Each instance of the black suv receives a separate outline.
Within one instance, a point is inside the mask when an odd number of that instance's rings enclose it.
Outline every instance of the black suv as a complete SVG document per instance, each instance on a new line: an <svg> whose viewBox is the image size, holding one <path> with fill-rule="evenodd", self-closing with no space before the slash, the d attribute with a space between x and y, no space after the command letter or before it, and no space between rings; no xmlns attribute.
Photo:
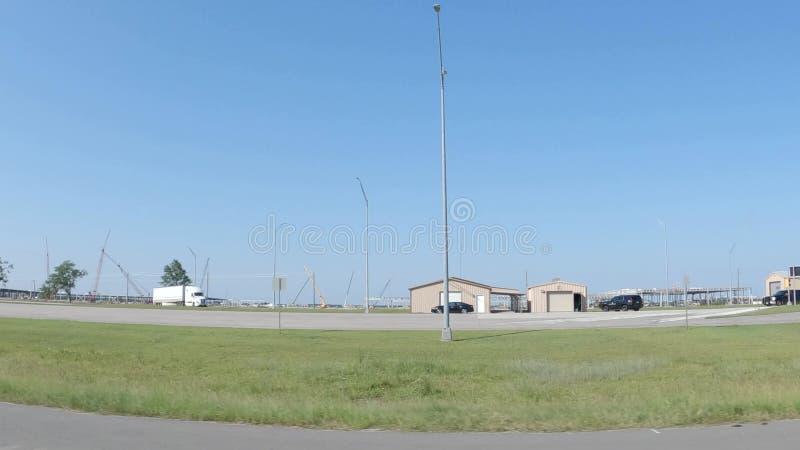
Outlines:
<svg viewBox="0 0 800 450"><path fill-rule="evenodd" d="M637 311L643 307L643 298L639 295L619 295L607 300L603 300L598 303L598 307L604 311L615 310L620 310L624 311L631 310Z"/></svg>
<svg viewBox="0 0 800 450"><path fill-rule="evenodd" d="M800 291L796 290L792 291L791 298L790 300L789 295L789 291L785 290L779 290L771 296L764 297L762 300L762 304L766 306L775 305L787 305L791 299L797 302L800 298Z"/></svg>
<svg viewBox="0 0 800 450"><path fill-rule="evenodd" d="M449 308L450 312L469 313L474 311L473 306L469 304L461 302L449 302ZM443 313L443 309L444 309L443 305L439 305L432 308L431 311L433 313Z"/></svg>

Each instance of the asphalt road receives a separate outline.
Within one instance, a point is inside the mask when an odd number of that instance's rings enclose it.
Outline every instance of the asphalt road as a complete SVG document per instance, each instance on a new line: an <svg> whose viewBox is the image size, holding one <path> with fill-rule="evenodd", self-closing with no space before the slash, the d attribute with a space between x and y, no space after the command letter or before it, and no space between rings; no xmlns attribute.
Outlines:
<svg viewBox="0 0 800 450"><path fill-rule="evenodd" d="M273 312L223 311L185 308L165 309L103 308L45 304L0 303L0 317L65 320L91 322L188 326L274 329L278 327L278 314ZM453 314L450 321L454 330L516 330L651 327L682 326L685 320L683 311L642 311L636 312L535 313ZM442 315L423 314L292 313L282 313L281 326L287 329L366 330L435 330L441 327ZM715 318L721 315L732 315L752 308L693 310L689 312L690 326L709 326L788 323L800 323L800 313L772 315Z"/></svg>
<svg viewBox="0 0 800 450"><path fill-rule="evenodd" d="M754 424L650 430L646 429L571 433L441 433L374 431L337 431L230 424L88 414L50 408L0 403L0 450L50 449L69 450L113 449L122 450L157 448L180 450L221 449L281 449L285 450L330 449L365 450L388 449L455 449L462 450L496 448L506 450L525 449L660 450L665 449L752 450L787 449L796 448L800 429L800 421L780 421L767 424Z"/></svg>

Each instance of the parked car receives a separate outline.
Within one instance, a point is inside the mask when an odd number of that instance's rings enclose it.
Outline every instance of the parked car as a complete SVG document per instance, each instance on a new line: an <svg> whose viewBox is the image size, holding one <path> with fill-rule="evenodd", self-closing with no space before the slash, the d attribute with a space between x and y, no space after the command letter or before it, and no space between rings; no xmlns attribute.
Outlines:
<svg viewBox="0 0 800 450"><path fill-rule="evenodd" d="M469 304L461 302L449 302L449 308L450 312L469 313L473 312L474 310L473 306ZM443 309L444 309L443 305L439 305L432 308L431 311L433 313L443 313Z"/></svg>
<svg viewBox="0 0 800 450"><path fill-rule="evenodd" d="M617 311L621 310L623 311L632 310L637 311L643 307L643 298L639 295L619 295L606 300L602 300L598 303L598 307L604 311L608 311L613 310Z"/></svg>
<svg viewBox="0 0 800 450"><path fill-rule="evenodd" d="M791 300L789 297L789 291L785 290L780 290L771 295L772 296L767 296L762 299L762 304L766 306L777 305L786 305L792 300L796 302L800 299L800 290L793 290L791 296Z"/></svg>

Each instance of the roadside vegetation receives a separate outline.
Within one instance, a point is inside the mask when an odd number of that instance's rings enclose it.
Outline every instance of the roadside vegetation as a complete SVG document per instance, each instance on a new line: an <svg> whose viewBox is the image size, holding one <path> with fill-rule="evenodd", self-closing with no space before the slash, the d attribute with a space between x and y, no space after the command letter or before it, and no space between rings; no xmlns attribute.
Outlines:
<svg viewBox="0 0 800 450"><path fill-rule="evenodd" d="M549 431L678 426L800 417L800 385L795 381L800 365L796 344L800 338L800 329L795 325L679 328L501 332L456 332L456 343L439 343L439 331L287 331L261 330L100 324L0 318L0 401L53 406L95 412L206 420L351 429L374 428L416 430Z"/></svg>

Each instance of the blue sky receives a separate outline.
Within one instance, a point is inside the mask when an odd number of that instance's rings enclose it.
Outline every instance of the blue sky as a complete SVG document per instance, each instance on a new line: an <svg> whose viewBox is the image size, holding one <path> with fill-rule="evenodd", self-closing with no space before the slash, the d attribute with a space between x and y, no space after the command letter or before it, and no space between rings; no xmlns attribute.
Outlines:
<svg viewBox="0 0 800 450"><path fill-rule="evenodd" d="M400 237L440 216L439 111L435 16L428 1L298 2L11 2L3 2L0 20L0 145L5 207L0 219L0 256L16 265L8 287L26 288L44 278L43 237L48 236L53 264L69 258L90 272L76 291L90 290L105 230L112 229L108 251L146 287L153 287L164 264L177 257L192 272L190 245L199 255L200 272L206 257L211 257L211 296L272 298L268 276L272 271L272 255L252 251L247 239L270 213L298 228L313 225L328 233L337 226L361 230L364 210L356 176L363 178L370 197L372 223L395 227ZM443 4L442 19L447 70L449 177L450 199L466 198L476 210L465 228L496 225L512 232L522 226L536 227L535 253L478 251L452 257L452 273L486 283L522 288L527 270L531 284L559 277L588 283L591 293L623 287L661 287L664 283L662 219L669 226L671 284L689 274L693 285L728 286L728 250L735 241L734 268L741 268L742 283L761 293L766 274L797 263L799 211L789 208L798 173L800 70L797 2L714 1L502 2L451 1ZM360 252L309 254L294 241L279 259L279 273L289 277L291 298L304 280L303 265L315 270L323 293L333 302L341 302L352 270L356 272L350 299L363 296L363 258ZM391 278L388 295L407 295L408 286L441 277L440 257L425 243L412 253L372 255L371 286L373 295ZM100 291L121 293L123 285L117 270L106 263Z"/></svg>

